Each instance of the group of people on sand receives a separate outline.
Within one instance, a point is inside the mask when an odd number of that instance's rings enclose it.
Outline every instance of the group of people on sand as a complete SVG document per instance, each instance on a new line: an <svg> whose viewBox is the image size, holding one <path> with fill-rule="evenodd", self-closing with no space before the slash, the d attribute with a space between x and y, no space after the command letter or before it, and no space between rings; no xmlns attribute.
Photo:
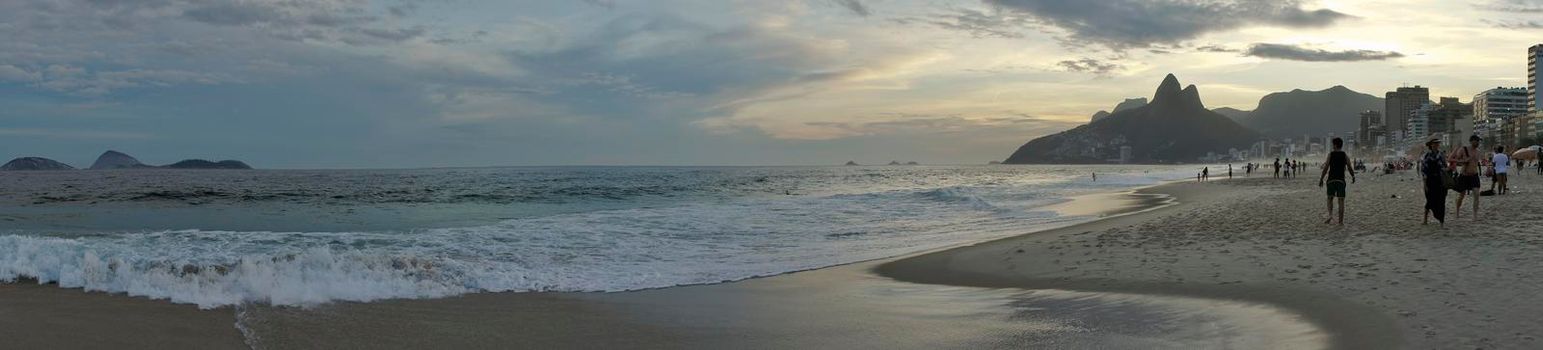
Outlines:
<svg viewBox="0 0 1543 350"><path fill-rule="evenodd" d="M1421 177L1425 201L1422 224L1427 224L1432 217L1444 225L1447 212L1446 208L1447 190L1458 192L1453 219L1459 218L1465 202L1471 203L1474 220L1479 218L1481 192L1485 195L1503 195L1509 193L1508 178L1513 161L1507 154L1504 147L1497 147L1491 151L1480 148L1481 137L1474 135L1469 138L1469 143L1448 152L1442 150L1440 138L1430 139L1426 144L1427 150L1414 165ZM1335 137L1331 142L1333 148L1320 168L1319 186L1326 188L1328 216L1323 223L1344 225L1344 202L1347 192L1347 185L1355 183L1357 166L1343 150L1343 140ZM1301 168L1289 158L1284 165L1285 172L1277 177L1293 177L1292 172L1300 172ZM1481 191L1481 170L1487 166L1492 185L1489 191ZM1385 164L1390 167L1397 168L1397 164Z"/></svg>
<svg viewBox="0 0 1543 350"><path fill-rule="evenodd" d="M1491 184L1490 192L1497 196L1509 193L1508 178L1512 161L1502 145L1489 152L1480 148L1481 137L1474 135L1469 138L1469 144L1458 148L1449 153L1441 150L1441 139L1432 139L1426 142L1427 150L1422 156L1418 166L1426 201L1422 224L1428 224L1430 218L1434 217L1441 225L1445 222L1447 190L1457 191L1458 195L1453 213L1453 219L1459 219L1464 202L1471 197L1473 217L1476 221L1480 215L1481 179L1481 167L1488 165Z"/></svg>
<svg viewBox="0 0 1543 350"><path fill-rule="evenodd" d="M1283 163L1281 158L1276 158L1273 166L1275 178L1295 178L1295 176L1305 171L1309 167L1308 163L1288 158L1287 157Z"/></svg>

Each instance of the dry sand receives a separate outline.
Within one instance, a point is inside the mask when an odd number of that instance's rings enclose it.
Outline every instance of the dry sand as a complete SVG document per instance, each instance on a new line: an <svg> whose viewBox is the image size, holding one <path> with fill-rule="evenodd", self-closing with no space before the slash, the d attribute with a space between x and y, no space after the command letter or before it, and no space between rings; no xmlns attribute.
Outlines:
<svg viewBox="0 0 1543 350"><path fill-rule="evenodd" d="M1323 190L1309 177L1283 180L1260 178L1160 186L1146 192L1175 194L1186 204L1131 217L1019 237L892 262L878 267L879 273L906 281L988 287L1053 288L1076 290L1177 294L1265 302L1299 312L1331 333L1334 344L1347 348L1540 348L1543 335L1543 306L1533 301L1543 281L1543 179L1535 173L1512 177L1512 195L1482 198L1484 220L1474 221L1467 206L1463 218L1441 226L1420 224L1422 196L1414 173L1366 175L1350 187L1345 227L1321 224L1326 215Z"/></svg>

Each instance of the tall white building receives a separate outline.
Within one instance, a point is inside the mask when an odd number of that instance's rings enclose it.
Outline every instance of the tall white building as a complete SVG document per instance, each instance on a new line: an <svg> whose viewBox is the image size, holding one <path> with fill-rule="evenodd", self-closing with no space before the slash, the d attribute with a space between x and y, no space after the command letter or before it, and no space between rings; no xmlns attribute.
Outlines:
<svg viewBox="0 0 1543 350"><path fill-rule="evenodd" d="M1512 88L1499 87L1481 92L1474 96L1472 104L1473 108L1473 117L1476 123L1492 119L1508 120L1512 118L1526 115L1529 107L1529 92L1527 88L1516 87Z"/></svg>
<svg viewBox="0 0 1543 350"><path fill-rule="evenodd" d="M1528 113L1533 113L1538 111L1538 102L1540 98L1539 94L1543 92L1538 89L1537 74L1539 70L1540 56L1543 56L1543 44L1533 46L1528 49L1527 82L1528 80L1527 93L1527 99Z"/></svg>
<svg viewBox="0 0 1543 350"><path fill-rule="evenodd" d="M1404 137L1409 140L1416 140L1424 139L1429 136L1432 128L1431 118L1431 113L1434 109L1434 104L1426 103L1413 110L1406 122Z"/></svg>

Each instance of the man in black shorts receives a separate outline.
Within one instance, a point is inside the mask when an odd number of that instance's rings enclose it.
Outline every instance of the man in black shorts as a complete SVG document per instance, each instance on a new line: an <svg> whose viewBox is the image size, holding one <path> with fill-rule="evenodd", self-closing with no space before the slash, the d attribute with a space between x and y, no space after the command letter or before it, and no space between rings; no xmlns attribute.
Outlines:
<svg viewBox="0 0 1543 350"><path fill-rule="evenodd" d="M1469 138L1470 144L1462 147L1453 153L1451 159L1459 169L1459 174L1454 189L1459 193L1453 213L1454 219L1459 218L1464 200L1471 194L1475 221L1479 218L1479 192L1481 187L1479 170L1481 163L1479 145L1482 139L1477 135L1473 135Z"/></svg>
<svg viewBox="0 0 1543 350"><path fill-rule="evenodd" d="M1351 183L1355 181L1355 171L1350 165L1348 155L1342 151L1343 145L1343 140L1337 137L1332 139L1333 151L1329 153L1327 160L1323 164L1319 184L1320 188L1327 185L1328 218L1323 223L1328 224L1333 220L1335 215L1334 209L1335 199L1339 201L1338 225L1344 226L1344 202L1347 191L1347 185L1345 181L1345 175L1348 171ZM1327 177L1327 184L1324 182Z"/></svg>

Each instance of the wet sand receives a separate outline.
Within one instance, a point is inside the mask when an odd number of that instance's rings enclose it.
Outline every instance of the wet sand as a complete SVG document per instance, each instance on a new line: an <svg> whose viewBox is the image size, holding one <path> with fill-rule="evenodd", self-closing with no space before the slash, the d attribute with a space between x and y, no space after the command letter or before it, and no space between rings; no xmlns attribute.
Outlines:
<svg viewBox="0 0 1543 350"><path fill-rule="evenodd" d="M938 252L730 283L617 293L483 293L443 299L330 304L307 308L248 306L200 311L191 306L23 283L0 286L0 336L29 344L97 348L212 348L254 346L258 348L913 348L1533 348L1540 331L1534 317L1543 310L1529 301L1543 271L1543 230L1530 229L1543 222L1540 181L1513 175L1514 196L1484 198L1498 220L1469 223L1467 217L1445 228L1418 225L1419 195L1410 175L1368 176L1352 187L1347 227L1322 226L1323 196L1311 179L1256 179L1163 185L1117 201L1105 212L1129 215ZM1084 201L1067 205L1067 211L1099 207ZM1150 209L1171 194L1179 203ZM98 305L115 305L123 311L97 313ZM124 322L138 328L116 330Z"/></svg>

